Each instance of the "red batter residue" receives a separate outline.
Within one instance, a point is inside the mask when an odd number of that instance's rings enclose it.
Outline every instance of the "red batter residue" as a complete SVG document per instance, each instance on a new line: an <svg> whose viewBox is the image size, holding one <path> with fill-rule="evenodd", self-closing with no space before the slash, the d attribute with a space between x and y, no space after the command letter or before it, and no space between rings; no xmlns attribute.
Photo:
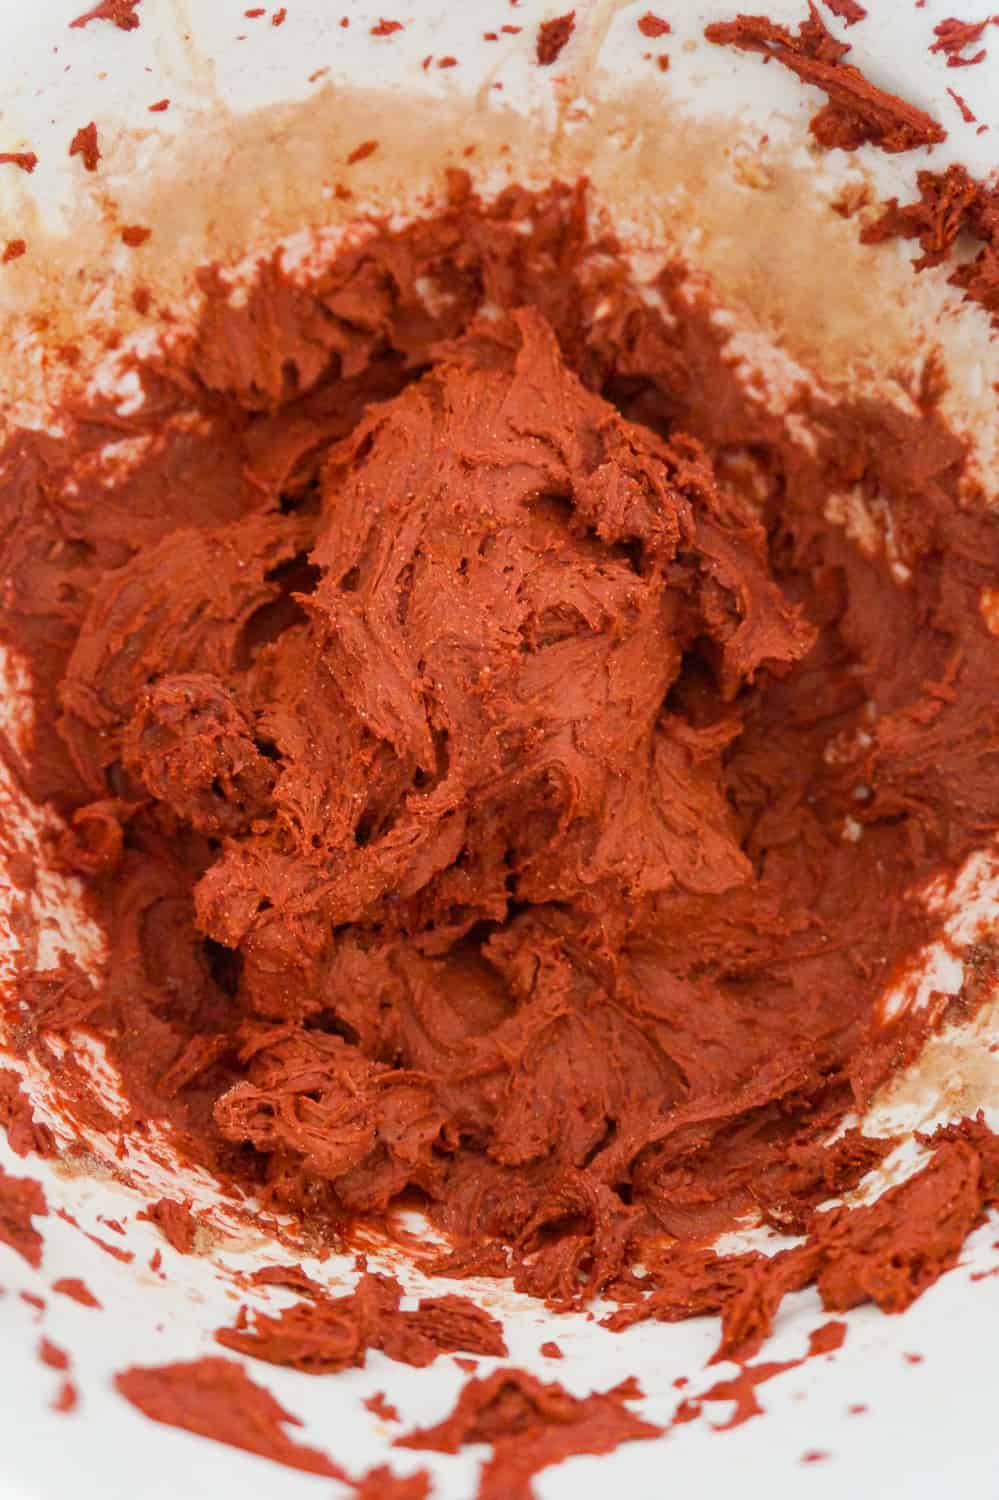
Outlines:
<svg viewBox="0 0 999 1500"><path fill-rule="evenodd" d="M868 11L856 0L823 0L823 3L830 12L838 18L843 20L847 26L853 25L866 18Z"/></svg>
<svg viewBox="0 0 999 1500"><path fill-rule="evenodd" d="M41 1362L50 1368L60 1371L67 1371L70 1365L70 1360L67 1353L45 1336L40 1341L38 1347L38 1356Z"/></svg>
<svg viewBox="0 0 999 1500"><path fill-rule="evenodd" d="M522 1371L502 1369L483 1379L472 1379L465 1385L451 1414L432 1428L417 1430L395 1440L397 1446L454 1454L468 1444L489 1443L494 1451L479 1474L478 1500L533 1500L532 1478L545 1468L578 1454L606 1454L624 1442L659 1437L662 1429L642 1420L629 1410L627 1403L641 1395L632 1382L582 1398L574 1397L558 1383L545 1383Z"/></svg>
<svg viewBox="0 0 999 1500"><path fill-rule="evenodd" d="M948 88L947 92L954 101L958 108L965 123L977 123L977 118L973 111L968 105L965 99L953 89Z"/></svg>
<svg viewBox="0 0 999 1500"><path fill-rule="evenodd" d="M195 1246L197 1227L196 1221L187 1204L164 1197L149 1205L146 1210L136 1216L141 1219L147 1219L156 1225L170 1245L181 1254L190 1254Z"/></svg>
<svg viewBox="0 0 999 1500"><path fill-rule="evenodd" d="M834 38L821 20L813 0L809 0L809 17L798 25L797 34L763 16L740 15L733 21L712 23L704 29L708 41L771 57L793 71L801 80L822 90L830 101L810 122L810 130L823 147L851 150L869 141L887 152L901 152L942 141L947 133L929 114L870 83L859 69L843 61L850 47Z"/></svg>
<svg viewBox="0 0 999 1500"><path fill-rule="evenodd" d="M918 200L905 205L891 198L879 218L862 231L861 240L872 244L891 237L913 238L919 241L922 253L913 263L917 271L946 262L956 248L959 237L977 241L981 248L972 259L963 259L949 277L951 284L963 288L967 299L977 302L995 319L999 316L999 188L974 180L963 166L955 163L940 174L924 170L917 173Z"/></svg>
<svg viewBox="0 0 999 1500"><path fill-rule="evenodd" d="M79 1395L76 1387L71 1380L66 1380L61 1383L58 1393L51 1403L52 1410L62 1414L69 1414L76 1410L79 1404Z"/></svg>
<svg viewBox="0 0 999 1500"><path fill-rule="evenodd" d="M86 125L79 128L74 135L70 144L69 151L69 156L80 155L86 170L90 172L96 171L98 162L101 158L101 153L98 146L96 124L92 121Z"/></svg>
<svg viewBox="0 0 999 1500"><path fill-rule="evenodd" d="M429 1500L434 1492L430 1477L424 1469L404 1477L395 1474L384 1465L380 1465L354 1483L356 1500Z"/></svg>
<svg viewBox="0 0 999 1500"><path fill-rule="evenodd" d="M292 1468L332 1478L344 1479L343 1470L321 1451L297 1443L284 1431L287 1426L301 1425L268 1391L251 1380L237 1361L210 1357L188 1362L155 1367L133 1367L115 1376L115 1385L120 1394L152 1420L189 1431L262 1456Z"/></svg>
<svg viewBox="0 0 999 1500"><path fill-rule="evenodd" d="M42 1186L35 1179L12 1177L0 1166L0 1242L7 1244L34 1268L41 1266L43 1242L41 1235L32 1222L33 1218L47 1216L48 1210Z"/></svg>
<svg viewBox="0 0 999 1500"><path fill-rule="evenodd" d="M217 1330L217 1342L238 1352L317 1375L364 1364L368 1348L380 1350L394 1360L419 1367L432 1363L442 1352L465 1351L482 1355L504 1356L507 1352L500 1323L467 1298L453 1295L423 1298L413 1311L401 1310L402 1288L392 1277L365 1273L353 1292L333 1298L312 1283L309 1287L309 1298L273 1315L258 1310L250 1315L247 1326Z"/></svg>
<svg viewBox="0 0 999 1500"><path fill-rule="evenodd" d="M363 1406L382 1421L397 1422L402 1420L396 1407L388 1401L383 1391L379 1391L364 1399Z"/></svg>
<svg viewBox="0 0 999 1500"><path fill-rule="evenodd" d="M352 165L371 156L378 148L378 140L368 140L363 142L353 149L347 156L346 161L348 165Z"/></svg>
<svg viewBox="0 0 999 1500"><path fill-rule="evenodd" d="M543 66L548 66L555 62L570 39L575 26L575 11L571 11L561 16L556 17L542 23L538 29L536 44L536 61Z"/></svg>
<svg viewBox="0 0 999 1500"><path fill-rule="evenodd" d="M813 1330L809 1337L809 1357L833 1353L840 1349L845 1341L847 1330L846 1324L839 1321L832 1320Z"/></svg>
<svg viewBox="0 0 999 1500"><path fill-rule="evenodd" d="M944 19L934 27L935 40L928 50L946 54L948 67L972 66L982 62L987 54L984 46L970 56L965 55L964 49L977 43L981 38L987 26L994 22L995 17L989 17L979 22L966 22L953 18Z"/></svg>
<svg viewBox="0 0 999 1500"><path fill-rule="evenodd" d="M134 1259L134 1252L108 1242L90 1231L83 1229L79 1222L72 1213L65 1209L60 1208L55 1210L57 1216L78 1230L93 1244L106 1254L122 1263L131 1263Z"/></svg>
<svg viewBox="0 0 999 1500"><path fill-rule="evenodd" d="M681 1403L683 1411L674 1415L674 1422L691 1420L700 1414L704 1403L732 1403L732 1412L725 1421L711 1423L712 1430L718 1432L730 1431L763 1414L764 1410L756 1395L756 1387L800 1365L800 1360L763 1362L743 1365L735 1376L717 1381L698 1395Z"/></svg>
<svg viewBox="0 0 999 1500"><path fill-rule="evenodd" d="M19 258L25 254L27 248L26 241L22 238L16 238L6 241L1 259L3 264L7 264Z"/></svg>
<svg viewBox="0 0 999 1500"><path fill-rule="evenodd" d="M32 1154L45 1158L55 1155L55 1140L49 1127L36 1119L31 1102L23 1090L21 1076L12 1070L0 1068L0 1125L4 1129L9 1145L16 1155L23 1157Z"/></svg>
<svg viewBox="0 0 999 1500"><path fill-rule="evenodd" d="M67 1296L81 1305L93 1308L100 1308L102 1304L93 1294L82 1279L75 1277L66 1277L54 1281L52 1285L53 1292Z"/></svg>
<svg viewBox="0 0 999 1500"><path fill-rule="evenodd" d="M254 1453L291 1468L336 1479L351 1486L360 1500L424 1500L431 1493L425 1474L399 1479L383 1466L355 1481L323 1451L295 1442L284 1429L302 1424L267 1391L252 1381L239 1363L221 1358L209 1358L149 1368L134 1367L115 1376L115 1385L120 1394L149 1418Z"/></svg>
<svg viewBox="0 0 999 1500"><path fill-rule="evenodd" d="M705 1403L732 1402L732 1411L726 1421L712 1424L714 1431L729 1431L765 1413L756 1394L758 1387L787 1372L801 1367L809 1359L833 1353L843 1345L846 1335L846 1326L843 1322L831 1321L810 1332L805 1356L788 1360L741 1364L735 1376L715 1382L704 1391L683 1399L674 1412L670 1426L683 1425L696 1420L702 1415ZM673 1383L680 1388L688 1382L682 1379Z"/></svg>
<svg viewBox="0 0 999 1500"><path fill-rule="evenodd" d="M327 1289L308 1275L300 1265L289 1265L285 1264L259 1268L248 1276L248 1281L253 1286L278 1286L303 1293L310 1297L321 1298L327 1295Z"/></svg>
<svg viewBox="0 0 999 1500"><path fill-rule="evenodd" d="M433 1490L429 1476L422 1470L404 1477L395 1475L386 1466L378 1466L358 1481L354 1481L356 1500L430 1500Z"/></svg>
<svg viewBox="0 0 999 1500"><path fill-rule="evenodd" d="M0 164L13 164L28 173L33 173L38 160L36 153L30 151L0 152Z"/></svg>
<svg viewBox="0 0 999 1500"><path fill-rule="evenodd" d="M650 11L639 18L637 25L640 32L648 38L657 38L667 34L672 30L670 24Z"/></svg>
<svg viewBox="0 0 999 1500"><path fill-rule="evenodd" d="M104 20L111 22L122 31L136 30L140 25L140 18L137 13L141 0L102 0L98 4L69 23L71 28L82 28L88 25L91 21Z"/></svg>

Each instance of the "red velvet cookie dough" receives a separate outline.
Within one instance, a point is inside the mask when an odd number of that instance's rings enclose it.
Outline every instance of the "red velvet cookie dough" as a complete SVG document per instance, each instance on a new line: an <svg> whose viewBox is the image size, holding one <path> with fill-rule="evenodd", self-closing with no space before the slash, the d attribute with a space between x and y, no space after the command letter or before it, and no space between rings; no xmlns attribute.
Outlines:
<svg viewBox="0 0 999 1500"><path fill-rule="evenodd" d="M898 1224L815 1221L813 1249L764 1278L756 1261L710 1259L703 1242L749 1213L805 1234L819 1205L854 1185L891 1145L834 1129L919 1048L944 1008L882 1015L881 999L940 929L918 893L929 879L948 875L995 830L997 643L979 607L999 561L996 517L966 497L967 454L924 392L908 411L863 397L795 398L811 442L741 385L709 301L673 265L641 296L612 246L589 239L582 189L511 193L484 206L457 175L444 212L344 251L313 285L293 283L274 259L237 307L217 271L205 270L200 325L134 372L147 398L126 421L141 454L112 488L95 481L94 452L122 434L112 405L68 415L64 440L19 437L6 453L3 634L32 664L39 730L27 780L69 820L62 857L83 875L110 954L96 992L70 967L22 984L25 1046L74 1020L98 1032L121 1070L136 1117L166 1122L185 1153L334 1238L414 1192L453 1244L445 1269L503 1275L559 1307L604 1290L622 1303L620 1322L728 1308L734 1347L751 1341L788 1285L817 1276L831 1307L847 1306ZM928 1182L886 1203L888 1217L955 1179L962 1208L932 1266L943 1268L991 1195L981 1143L938 1148ZM312 1337L322 1307L237 1332L244 1343ZM830 1239L850 1241L853 1281L830 1291ZM846 533L843 495L870 509L864 548Z"/></svg>

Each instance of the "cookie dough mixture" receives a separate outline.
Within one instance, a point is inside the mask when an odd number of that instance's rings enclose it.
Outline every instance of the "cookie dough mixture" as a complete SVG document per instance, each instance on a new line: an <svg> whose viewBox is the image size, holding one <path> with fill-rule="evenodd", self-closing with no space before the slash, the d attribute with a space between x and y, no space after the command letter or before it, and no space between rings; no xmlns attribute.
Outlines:
<svg viewBox="0 0 999 1500"><path fill-rule="evenodd" d="M19 774L69 820L60 858L83 876L109 942L97 986L71 963L20 985L21 1043L58 1065L51 1034L85 1024L108 1044L138 1122L168 1123L185 1153L334 1237L415 1198L452 1240L451 1270L502 1273L556 1304L627 1284L628 1265L663 1237L697 1245L749 1214L800 1230L817 1204L859 1180L891 1144L835 1130L949 1013L944 1001L886 1008L940 928L922 893L996 830L998 647L988 603L999 563L999 527L977 491L964 447L936 414L934 371L898 405L826 395L803 379L780 404L738 370L707 292L673 263L639 292L613 242L588 233L583 190L512 191L488 206L455 174L448 209L402 230L378 229L307 284L270 260L238 297L219 271L205 273L199 327L131 370L142 399L93 398L66 409L64 436L25 435L5 454L3 635L30 659L38 702L35 747Z"/></svg>

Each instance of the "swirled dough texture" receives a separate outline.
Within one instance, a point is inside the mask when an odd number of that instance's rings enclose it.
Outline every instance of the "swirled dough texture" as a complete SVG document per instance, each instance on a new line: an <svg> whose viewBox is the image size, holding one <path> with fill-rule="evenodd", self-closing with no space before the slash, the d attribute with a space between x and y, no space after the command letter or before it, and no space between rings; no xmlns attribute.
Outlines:
<svg viewBox="0 0 999 1500"><path fill-rule="evenodd" d="M966 456L926 398L919 412L797 397L808 442L740 382L706 298L667 267L653 297L635 290L621 261L588 238L579 194L510 195L487 210L458 184L446 213L346 252L307 289L270 262L239 305L212 272L200 328L169 357L136 366L147 400L131 419L92 410L61 450L30 445L9 459L9 633L34 660L41 707L35 786L74 818L67 856L87 872L110 939L106 981L87 1013L121 1066L138 1117L170 1118L189 1152L322 1224L385 1211L412 1189L457 1242L451 1269L514 1270L521 1286L562 1303L595 1288L627 1289L628 1261L657 1234L695 1241L752 1209L799 1229L817 1203L861 1177L888 1145L830 1131L922 1038L941 1012L882 1014L879 997L934 931L919 884L956 865L994 823L996 645L978 603L999 551L993 516L961 502ZM144 448L111 483L98 460L122 430ZM844 492L871 506L864 548L841 520ZM82 1005L62 991L31 1004L49 1028Z"/></svg>

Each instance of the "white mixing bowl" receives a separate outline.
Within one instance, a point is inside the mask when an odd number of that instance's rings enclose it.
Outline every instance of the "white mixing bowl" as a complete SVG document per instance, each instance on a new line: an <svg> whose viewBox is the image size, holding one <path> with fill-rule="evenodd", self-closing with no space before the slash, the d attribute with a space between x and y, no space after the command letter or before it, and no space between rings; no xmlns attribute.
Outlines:
<svg viewBox="0 0 999 1500"><path fill-rule="evenodd" d="M649 4L576 0L576 30L563 64L543 75L531 61L538 22L569 7L525 0L288 1L285 24L247 15L245 0L142 0L139 29L68 28L85 0L0 5L1 149L32 143L39 168L0 180L5 221L40 251L0 271L4 401L23 421L42 422L51 380L25 314L43 307L86 342L96 326L127 319L125 291L140 253L144 276L180 297L193 264L290 237L294 254L325 254L350 227L329 186L329 160L369 135L381 150L358 171L355 204L408 212L449 161L464 162L484 188L585 169L600 201L632 237L636 266L652 263L669 236L756 320L756 334L833 380L889 381L929 337L942 342L951 376L948 417L973 433L986 491L996 494L996 347L984 316L958 307L941 274L912 280L908 247L861 248L851 224L814 216L809 196L869 178L879 194L909 196L926 152L813 155L805 128L818 96L777 67L703 43L703 24L736 12L735 1L658 0L651 8L670 22L668 72L649 65L650 44L635 24ZM136 1212L176 1183L142 1154L120 1161L96 1138L91 1170L16 1158L0 1141L0 1164L43 1181L49 1204L42 1269L36 1273L0 1243L0 1492L12 1500L285 1500L335 1494L337 1485L148 1421L113 1391L115 1370L214 1353L213 1329L231 1321L241 1295L228 1276L285 1254L239 1226L200 1256L178 1256ZM960 1263L901 1318L864 1306L849 1315L845 1347L788 1372L760 1390L766 1416L725 1433L712 1430L730 1414L724 1403L656 1442L626 1445L606 1458L575 1458L535 1481L543 1500L695 1494L701 1500L860 1496L999 1495L993 1331L999 1321L999 1229L991 1222L969 1240ZM387 1460L400 1474L428 1465L441 1500L470 1500L481 1454L446 1457L389 1449L395 1430L359 1404L382 1389L410 1427L439 1419L465 1379L450 1357L417 1371L370 1353L364 1368L322 1379L257 1364L250 1373L305 1424L294 1433L356 1474ZM503 1286L484 1284L474 1294L504 1320L513 1363L582 1394L637 1374L647 1395L634 1409L665 1425L678 1400L728 1372L703 1373L718 1334L712 1318L610 1334L582 1314L557 1318ZM845 33L860 67L945 120L950 138L932 154L934 168L956 159L987 174L999 140L999 29L987 32L985 62L959 71L928 50L934 24L950 13L950 0L868 0L870 18ZM934 1039L919 1067L876 1103L873 1129L911 1128L999 1103L995 1006L966 1030ZM951 910L952 931L966 938L994 920L999 882L986 854L969 871ZM72 886L51 875L34 897L48 915L47 952L91 941ZM793 1359L823 1314L813 1290L786 1302L765 1358ZM69 1415L50 1408L61 1378L35 1357L42 1332L69 1351L81 1404ZM111 250L95 194L116 202L119 221L158 225L147 251ZM92 182L66 154L68 135L91 117L99 120L106 161ZM942 952L928 955L924 991L957 989L961 966ZM737 235L730 230L732 204L754 184L739 160L762 163L776 192L743 198ZM53 1281L80 1275L104 1306L99 1312L51 1292ZM4 728L16 738L24 726L16 663L9 662ZM337 1256L305 1267L332 1286L353 1282L353 1262ZM135 1259L115 1259L54 1212L59 1208ZM36 845L46 816L24 806L19 836ZM872 1192L912 1164L912 1146L890 1159ZM775 20L800 20L799 0L770 0ZM371 34L383 12L404 24L391 39ZM385 1252L409 1289L423 1288L422 1278ZM537 1350L556 1337L566 1357L555 1365ZM458 57L455 68L420 67L425 55ZM188 1179L184 1189L207 1203L212 1186ZM965 123L949 89L962 95L978 123ZM962 19L986 16L984 4L963 0ZM520 26L487 44L484 29ZM113 360L94 378L114 381ZM161 1249L164 1276L148 1267Z"/></svg>

